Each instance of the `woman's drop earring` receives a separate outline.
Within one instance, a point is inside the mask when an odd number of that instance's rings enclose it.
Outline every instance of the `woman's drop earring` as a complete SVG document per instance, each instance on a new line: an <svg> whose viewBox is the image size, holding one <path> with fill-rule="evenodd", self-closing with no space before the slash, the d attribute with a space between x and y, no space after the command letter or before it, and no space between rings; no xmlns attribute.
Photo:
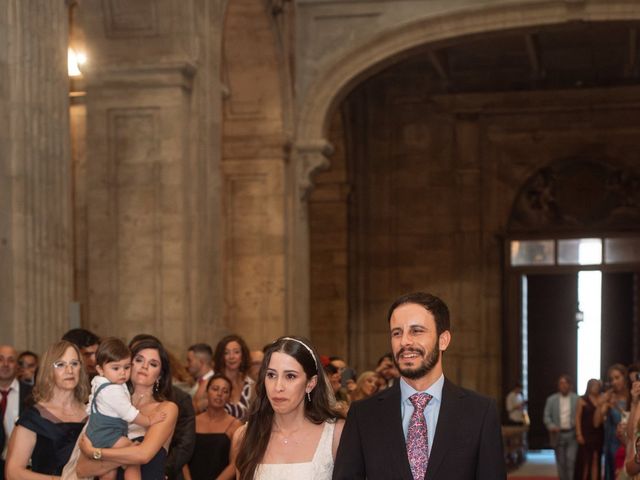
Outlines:
<svg viewBox="0 0 640 480"><path fill-rule="evenodd" d="M159 390L159 377L154 384L154 391L156 394Z"/></svg>
<svg viewBox="0 0 640 480"><path fill-rule="evenodd" d="M306 392L307 398L310 403L311 401L310 392Z"/></svg>

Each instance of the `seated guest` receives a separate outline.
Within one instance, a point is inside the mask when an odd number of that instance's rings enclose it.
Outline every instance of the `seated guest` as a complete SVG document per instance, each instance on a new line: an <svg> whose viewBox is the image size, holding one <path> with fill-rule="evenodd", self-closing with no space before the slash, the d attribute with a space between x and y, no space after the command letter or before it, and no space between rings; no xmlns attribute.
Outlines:
<svg viewBox="0 0 640 480"><path fill-rule="evenodd" d="M38 366L38 355L30 351L23 351L18 357L18 371L17 375L19 381L32 385L34 384Z"/></svg>
<svg viewBox="0 0 640 480"><path fill-rule="evenodd" d="M253 396L255 382L248 375L250 360L250 353L247 344L240 336L231 334L219 341L216 347L214 355L214 364L217 372L225 375L232 383L231 396L226 406L226 410L233 416L240 419L245 417L251 400Z"/></svg>
<svg viewBox="0 0 640 480"><path fill-rule="evenodd" d="M45 353L33 392L34 406L27 408L20 416L10 438L6 464L7 478L11 480L28 480L39 477L33 474L42 474L51 477L60 475L72 452L77 439L86 421L86 413L84 404L88 395L88 384L79 349L72 342L60 341L52 345Z"/></svg>
<svg viewBox="0 0 640 480"><path fill-rule="evenodd" d="M230 454L231 440L236 430L241 426L241 422L226 411L225 406L229 400L232 388L231 381L218 372L208 381L207 388L208 405L206 411L196 416L196 441L193 455L188 465L184 467L184 477L188 480L210 479L231 480L235 478L235 468L230 462Z"/></svg>
<svg viewBox="0 0 640 480"><path fill-rule="evenodd" d="M352 402L370 397L379 391L377 383L378 379L378 375L373 371L364 371L358 378L355 390L349 394Z"/></svg>

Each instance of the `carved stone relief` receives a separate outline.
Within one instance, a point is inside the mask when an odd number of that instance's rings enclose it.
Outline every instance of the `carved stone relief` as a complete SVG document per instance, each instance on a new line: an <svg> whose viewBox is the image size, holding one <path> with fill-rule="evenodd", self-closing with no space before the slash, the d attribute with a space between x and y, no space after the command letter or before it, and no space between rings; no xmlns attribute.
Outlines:
<svg viewBox="0 0 640 480"><path fill-rule="evenodd" d="M508 228L513 232L543 230L548 231L578 229L610 229L623 228L628 229L629 225L640 225L640 176L634 171L617 167L605 160L571 158L553 163L539 170L522 188L514 204Z"/></svg>

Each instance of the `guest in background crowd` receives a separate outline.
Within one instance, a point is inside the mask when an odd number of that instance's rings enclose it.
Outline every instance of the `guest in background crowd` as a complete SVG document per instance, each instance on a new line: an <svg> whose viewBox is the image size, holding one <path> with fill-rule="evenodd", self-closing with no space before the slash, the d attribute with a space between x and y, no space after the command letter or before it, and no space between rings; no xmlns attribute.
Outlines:
<svg viewBox="0 0 640 480"><path fill-rule="evenodd" d="M282 337L276 341L266 353L256 388L256 399L252 405L247 424L239 429L234 436L233 447L238 478L242 480L269 480L282 479L331 480L335 453L339 443L343 424L339 414L330 405L330 388L326 383L319 357L306 340L296 337Z"/></svg>
<svg viewBox="0 0 640 480"><path fill-rule="evenodd" d="M79 350L72 342L60 341L48 348L44 355L33 392L34 406L29 407L21 413L10 439L6 463L7 480L29 480L38 478L47 479L60 475L72 452L77 438L85 424L86 418L85 404L88 394L88 382Z"/></svg>
<svg viewBox="0 0 640 480"><path fill-rule="evenodd" d="M329 363L324 368L328 380L336 400L335 408L345 416L348 411L350 400L348 393L341 385L341 377L337 368L333 365Z"/></svg>
<svg viewBox="0 0 640 480"><path fill-rule="evenodd" d="M624 417L628 417L628 410L630 406L630 395L626 367L621 364L615 364L608 368L607 374L609 382L609 386L601 397L599 404L594 417L596 426L604 425L604 442L603 446L604 460L604 480L615 480L616 476L616 463L615 459L618 449L624 446L624 442L621 442L617 434L618 425Z"/></svg>
<svg viewBox="0 0 640 480"><path fill-rule="evenodd" d="M379 377L374 371L364 371L358 378L355 390L349 394L351 402L361 400L373 396L378 390L378 386L377 381Z"/></svg>
<svg viewBox="0 0 640 480"><path fill-rule="evenodd" d="M514 425L523 425L524 423L526 404L522 391L522 385L518 383L514 387L507 395L505 401L505 407L507 411L509 424Z"/></svg>
<svg viewBox="0 0 640 480"><path fill-rule="evenodd" d="M599 428L595 426L595 414L599 402L601 391L601 384L599 380L595 379L590 379L587 384L586 393L578 399L576 411L576 437L579 445L577 454L575 480L600 480L601 476L601 458L604 436L603 428L600 424Z"/></svg>
<svg viewBox="0 0 640 480"><path fill-rule="evenodd" d="M84 364L90 382L97 373L96 368L96 352L100 341L99 337L90 331L82 328L76 328L68 331L63 335L62 339L70 342L76 345L80 350Z"/></svg>
<svg viewBox="0 0 640 480"><path fill-rule="evenodd" d="M18 357L18 368L17 377L19 381L32 385L34 385L38 366L38 356L36 353L29 351L23 351Z"/></svg>
<svg viewBox="0 0 640 480"><path fill-rule="evenodd" d="M559 480L573 480L578 445L576 438L575 422L576 418L577 394L573 392L571 379L568 375L562 374L557 381L558 391L547 398L544 410L544 423L549 433L551 445L554 449Z"/></svg>
<svg viewBox="0 0 640 480"><path fill-rule="evenodd" d="M235 468L230 459L231 440L236 430L241 426L241 422L226 411L224 406L229 402L232 386L231 381L222 374L218 373L209 379L207 386L208 405L207 410L196 417L196 441L193 455L188 465L184 467L184 477L188 480L210 479L225 480L235 479Z"/></svg>
<svg viewBox="0 0 640 480"><path fill-rule="evenodd" d="M214 355L214 363L218 373L222 373L231 381L232 385L231 396L226 406L227 411L236 418L243 419L246 415L251 400L253 396L255 382L248 376L250 357L250 353L246 343L240 336L233 334L225 337L217 344Z"/></svg>
<svg viewBox="0 0 640 480"><path fill-rule="evenodd" d="M380 357L378 361L376 369L376 373L383 379L386 384L385 388L393 385L400 375L393 361L393 355L389 352Z"/></svg>
<svg viewBox="0 0 640 480"><path fill-rule="evenodd" d="M346 390L349 395L356 389L356 383L357 375L355 369L348 367L344 369L341 375L341 381L342 387Z"/></svg>
<svg viewBox="0 0 640 480"><path fill-rule="evenodd" d="M210 346L204 343L199 343L189 347L187 354L187 369L196 381L191 393L193 397L193 404L195 412L199 413L205 410L208 402L206 392L206 387L208 380L214 375L213 364L213 352Z"/></svg>
<svg viewBox="0 0 640 480"><path fill-rule="evenodd" d="M4 479L4 462L7 452L7 444L15 425L16 421L26 408L32 390L32 386L26 383L19 381L17 377L18 367L18 356L14 347L9 345L0 345L0 451L2 454L0 460L0 480Z"/></svg>
<svg viewBox="0 0 640 480"><path fill-rule="evenodd" d="M168 350L167 353L168 354L171 367L172 377L172 386L181 390L189 395L193 390L195 383L194 379L188 370L172 352Z"/></svg>
<svg viewBox="0 0 640 480"><path fill-rule="evenodd" d="M627 442L625 464L625 470L627 475L632 476L640 475L640 377L636 376L631 384L631 391L632 405L629 420L629 426L627 438Z"/></svg>
<svg viewBox="0 0 640 480"><path fill-rule="evenodd" d="M249 377L255 382L257 380L262 362L264 358L264 352L261 350L250 351L250 367L248 373Z"/></svg>

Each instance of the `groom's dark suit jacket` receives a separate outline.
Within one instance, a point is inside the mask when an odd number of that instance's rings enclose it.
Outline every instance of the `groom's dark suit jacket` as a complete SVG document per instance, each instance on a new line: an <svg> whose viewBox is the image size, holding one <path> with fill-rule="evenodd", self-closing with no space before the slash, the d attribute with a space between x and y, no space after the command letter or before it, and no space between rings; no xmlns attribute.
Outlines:
<svg viewBox="0 0 640 480"><path fill-rule="evenodd" d="M495 402L474 392L459 387L445 379L435 436L430 452L425 480L504 480L506 476L500 425ZM336 458L333 476L333 480L354 480L359 479L378 480L413 480L408 460L402 424L400 382L396 382L393 386L368 399L352 404L342 435Z"/></svg>

